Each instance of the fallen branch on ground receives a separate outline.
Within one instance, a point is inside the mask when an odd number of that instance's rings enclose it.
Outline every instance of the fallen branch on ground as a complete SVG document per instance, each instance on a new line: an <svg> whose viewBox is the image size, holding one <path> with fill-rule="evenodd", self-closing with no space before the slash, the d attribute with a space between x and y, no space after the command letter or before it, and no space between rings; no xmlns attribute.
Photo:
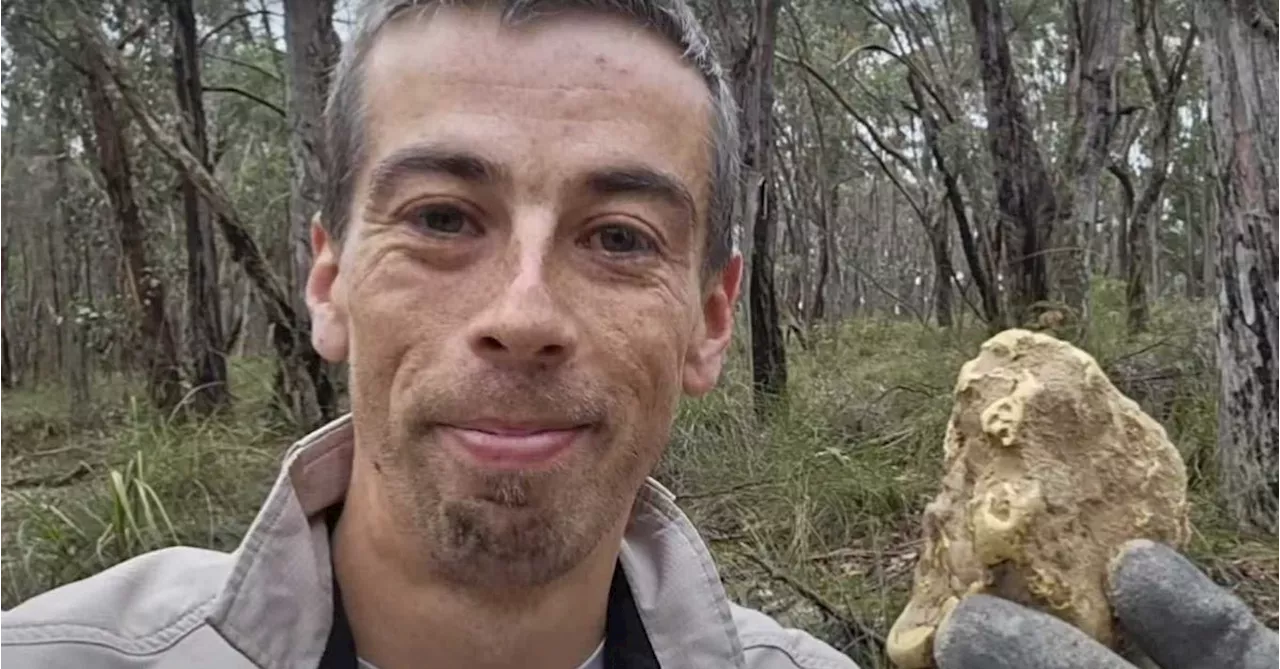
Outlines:
<svg viewBox="0 0 1280 669"><path fill-rule="evenodd" d="M45 450L33 451L28 453L20 454L29 458L44 457L48 456L85 448L84 444L77 443Z"/></svg>
<svg viewBox="0 0 1280 669"><path fill-rule="evenodd" d="M681 502L687 501L727 495L749 489L779 484L781 481L774 479L769 480L757 481L751 481L738 484L721 489L683 494L677 495L677 500Z"/></svg>
<svg viewBox="0 0 1280 669"><path fill-rule="evenodd" d="M22 477L5 484L9 488L26 488L43 487L48 488L65 487L93 473L93 469L87 463L81 462L75 469L67 473L50 476L42 476Z"/></svg>
<svg viewBox="0 0 1280 669"><path fill-rule="evenodd" d="M762 568L770 577L787 585L810 602L830 618L839 623L852 633L853 638L860 642L865 639L871 639L883 649L885 640L875 629L841 611L824 597L798 579L776 567L765 558L751 549L745 549L743 555Z"/></svg>

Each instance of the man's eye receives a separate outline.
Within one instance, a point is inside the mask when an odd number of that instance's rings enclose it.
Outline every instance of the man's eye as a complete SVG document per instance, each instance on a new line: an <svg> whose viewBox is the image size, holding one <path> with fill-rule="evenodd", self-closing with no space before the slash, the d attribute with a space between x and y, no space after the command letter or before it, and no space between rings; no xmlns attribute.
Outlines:
<svg viewBox="0 0 1280 669"><path fill-rule="evenodd" d="M606 225L593 232L589 242L590 246L611 254L626 254L645 253L653 250L653 244L641 233L630 227L619 225Z"/></svg>
<svg viewBox="0 0 1280 669"><path fill-rule="evenodd" d="M439 205L423 207L411 213L409 218L412 224L424 231L440 235L457 235L468 233L470 228L475 228L468 215L456 207Z"/></svg>

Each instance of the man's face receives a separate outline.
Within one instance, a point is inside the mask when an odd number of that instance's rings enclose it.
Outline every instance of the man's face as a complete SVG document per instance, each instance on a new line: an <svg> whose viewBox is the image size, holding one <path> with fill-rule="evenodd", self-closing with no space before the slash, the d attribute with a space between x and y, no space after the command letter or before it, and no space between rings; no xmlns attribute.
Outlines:
<svg viewBox="0 0 1280 669"><path fill-rule="evenodd" d="M715 383L728 339L742 261L736 257L713 278L700 274L708 203L710 97L700 75L658 38L619 19L570 13L515 28L501 26L496 12L445 8L427 18L407 17L385 28L369 54L364 79L366 159L360 168L347 234L340 245L315 228L316 260L308 286L315 346L328 360L349 360L357 448L354 485L369 485L397 530L421 542L431 566L452 579L479 584L538 584L564 574L624 523L637 491L664 449L679 395L706 393Z"/></svg>

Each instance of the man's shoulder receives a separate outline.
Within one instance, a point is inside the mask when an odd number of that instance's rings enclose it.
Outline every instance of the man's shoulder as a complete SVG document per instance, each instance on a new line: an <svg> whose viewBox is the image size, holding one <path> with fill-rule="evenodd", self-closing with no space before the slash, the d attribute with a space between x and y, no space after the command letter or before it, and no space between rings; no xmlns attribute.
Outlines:
<svg viewBox="0 0 1280 669"><path fill-rule="evenodd" d="M805 631L784 627L775 620L762 612L731 603L731 611L743 648L747 669L858 669L853 660Z"/></svg>
<svg viewBox="0 0 1280 669"><path fill-rule="evenodd" d="M130 655L149 655L162 652L202 625L232 566L232 555L204 549L182 547L165 549L138 556L85 579L62 586L32 598L4 613L0 631L0 639L7 658L22 647L35 651L40 647L73 645L92 646Z"/></svg>

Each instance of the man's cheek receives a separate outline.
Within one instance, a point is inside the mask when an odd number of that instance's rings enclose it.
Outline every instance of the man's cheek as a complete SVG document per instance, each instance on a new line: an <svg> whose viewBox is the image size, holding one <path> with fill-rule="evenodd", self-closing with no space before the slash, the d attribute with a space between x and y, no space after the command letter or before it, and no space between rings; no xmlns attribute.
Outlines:
<svg viewBox="0 0 1280 669"><path fill-rule="evenodd" d="M628 365L627 375L644 411L661 413L673 404L674 398L679 397L679 375L681 366L680 345L672 335L673 330L660 330L655 328L641 332L639 337L633 332L628 351L621 359ZM668 319L654 322L672 322Z"/></svg>

